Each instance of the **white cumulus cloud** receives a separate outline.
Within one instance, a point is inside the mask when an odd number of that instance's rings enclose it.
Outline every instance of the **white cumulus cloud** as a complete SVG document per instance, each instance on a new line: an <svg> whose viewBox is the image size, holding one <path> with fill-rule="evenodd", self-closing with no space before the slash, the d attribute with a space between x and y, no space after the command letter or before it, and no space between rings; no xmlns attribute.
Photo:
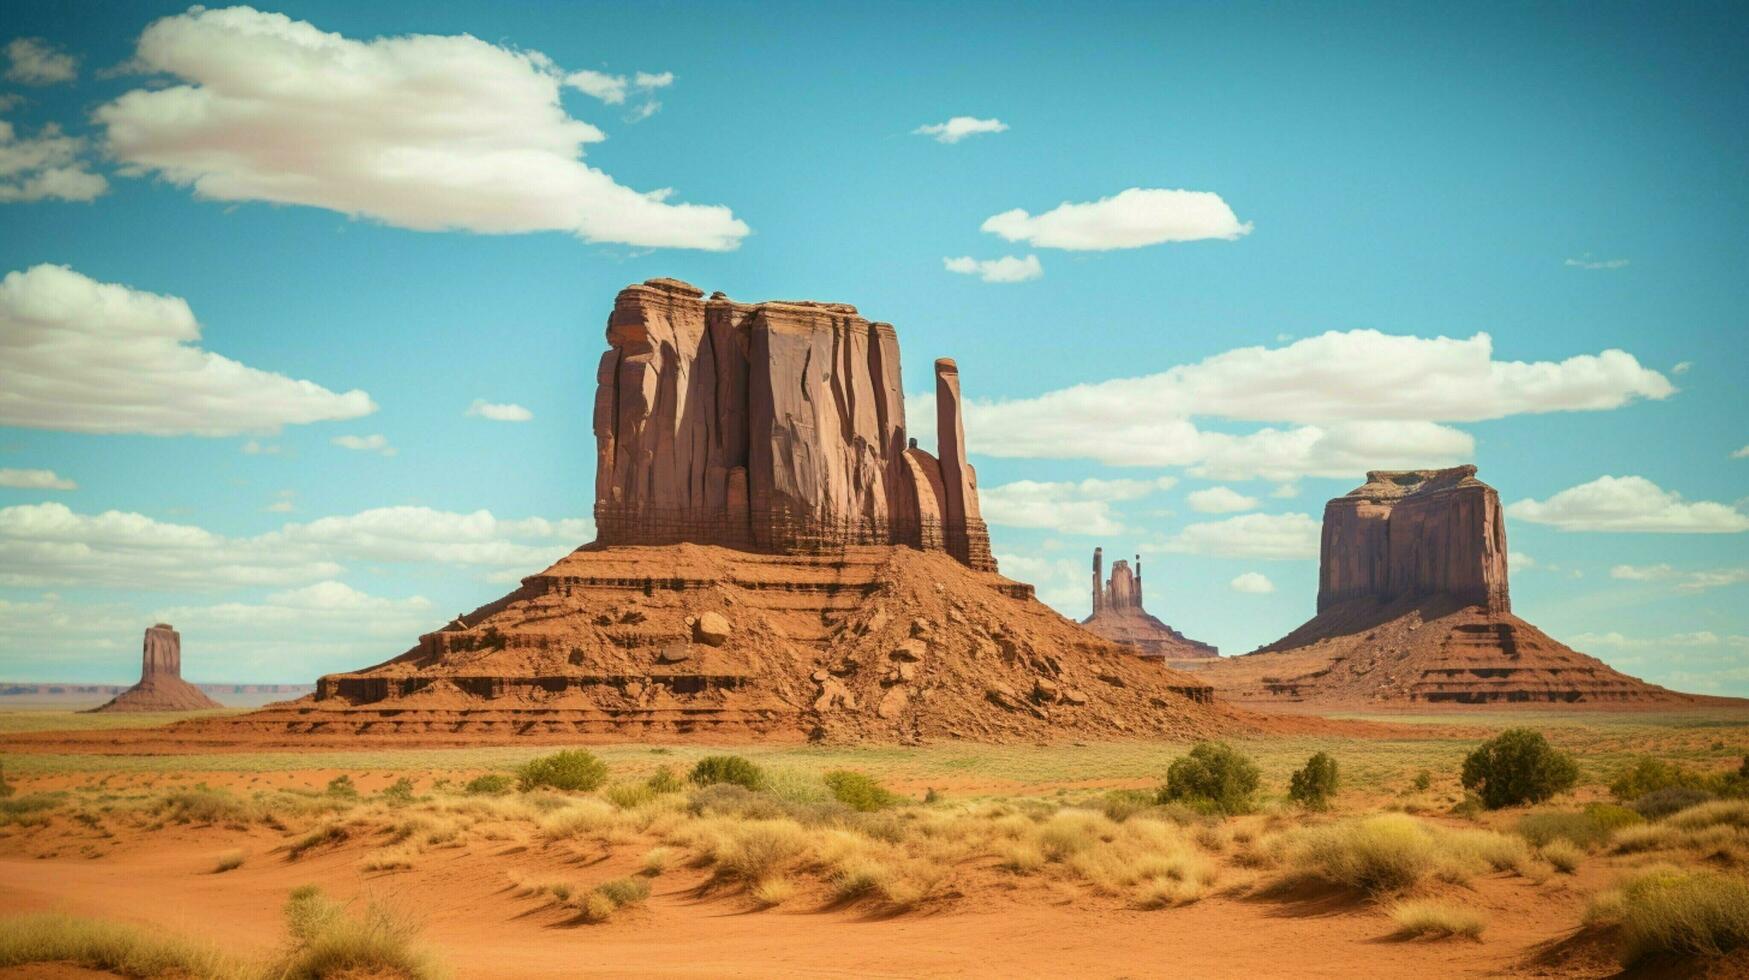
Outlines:
<svg viewBox="0 0 1749 980"><path fill-rule="evenodd" d="M1321 524L1306 513L1283 514L1245 514L1219 521L1190 524L1168 541L1168 551L1222 557L1249 557L1271 559L1317 558L1319 551Z"/></svg>
<svg viewBox="0 0 1749 980"><path fill-rule="evenodd" d="M1128 479L1109 480L1092 478L1076 482L1045 482L1025 480L979 489L979 497L982 515L987 522L1007 526L1050 529L1064 533L1098 535L1117 533L1125 529L1110 505L1115 502L1134 500L1173 487L1177 481L1172 476L1148 480Z"/></svg>
<svg viewBox="0 0 1749 980"><path fill-rule="evenodd" d="M1234 240L1252 231L1251 222L1242 223L1218 193L1197 191L1131 188L1110 197L1087 203L1064 202L1054 209L1035 216L1018 208L989 217L981 229L1012 241L1026 241L1036 246L1072 250L1107 250L1208 239Z"/></svg>
<svg viewBox="0 0 1749 980"><path fill-rule="evenodd" d="M1466 340L1390 335L1372 330L1327 333L1275 348L1243 347L1150 375L1074 385L1028 398L968 401L965 422L980 454L1023 458L1086 458L1112 465L1187 466L1198 475L1221 480L1261 478L1286 483L1303 476L1352 477L1369 469L1447 466L1474 460L1474 437L1443 422L1484 420L1531 413L1612 409L1639 399L1664 399L1676 390L1666 378L1619 349L1543 362L1496 361L1490 336L1482 332ZM1254 422L1299 423L1240 433L1206 431L1192 421L1199 416Z"/></svg>
<svg viewBox="0 0 1749 980"><path fill-rule="evenodd" d="M6 53L9 63L5 76L7 80L32 85L45 85L73 81L77 76L77 59L39 38L20 37L8 42Z"/></svg>
<svg viewBox="0 0 1749 980"><path fill-rule="evenodd" d="M60 477L51 469L32 469L0 468L0 487L23 489L52 490L68 491L77 489L77 484L72 480Z"/></svg>
<svg viewBox="0 0 1749 980"><path fill-rule="evenodd" d="M1728 504L1706 501L1687 502L1675 491L1666 491L1642 476L1604 476L1590 482L1563 490L1543 501L1524 499L1507 506L1506 514L1518 520L1551 525L1563 530L1662 533L1731 533L1749 530L1749 517Z"/></svg>
<svg viewBox="0 0 1749 980"><path fill-rule="evenodd" d="M275 531L251 537L228 537L194 526L168 523L137 513L110 511L94 515L80 514L56 502L0 508L0 586L22 587L69 585L146 589L296 586L338 577L344 562L425 562L517 570L529 575L594 537L593 521L586 519L500 519L485 509L463 514L413 506L387 507L286 525Z"/></svg>
<svg viewBox="0 0 1749 980"><path fill-rule="evenodd" d="M27 202L46 200L88 202L103 194L109 186L105 177L88 171L85 139L65 135L56 124L47 124L33 137L20 137L10 122L0 120L0 203Z"/></svg>
<svg viewBox="0 0 1749 980"><path fill-rule="evenodd" d="M1186 497L1191 509L1200 513L1233 513L1255 509L1260 504L1256 498L1244 495L1225 486L1216 486L1190 492Z"/></svg>
<svg viewBox="0 0 1749 980"><path fill-rule="evenodd" d="M198 347L202 331L185 300L95 281L67 267L44 264L0 279L0 425L84 432L219 436L278 429L282 425L357 418L377 409L365 391L337 394L314 383L252 368Z"/></svg>
<svg viewBox="0 0 1749 980"><path fill-rule="evenodd" d="M669 203L670 189L637 192L582 162L583 145L606 138L598 128L567 115L559 100L563 74L542 53L496 46L471 36L410 35L362 41L323 31L309 23L246 7L195 9L152 22L139 38L135 60L143 69L176 77L178 84L133 90L95 110L110 154L135 173L154 173L207 199L307 205L423 231L458 229L484 233L567 231L587 241L714 250L733 250L749 230L727 207Z"/></svg>
<svg viewBox="0 0 1749 980"><path fill-rule="evenodd" d="M532 420L534 414L523 406L512 403L489 403L482 399L475 399L465 414L470 417L479 417L494 421L513 422L523 422Z"/></svg>
<svg viewBox="0 0 1749 980"><path fill-rule="evenodd" d="M1232 579L1229 584L1234 591L1251 594L1267 594L1275 592L1274 583L1264 575L1257 572L1246 572Z"/></svg>
<svg viewBox="0 0 1749 980"><path fill-rule="evenodd" d="M970 116L955 116L943 123L923 125L913 130L913 134L930 136L940 143L953 144L973 135L1001 133L1010 127L996 118L982 119Z"/></svg>
<svg viewBox="0 0 1749 980"><path fill-rule="evenodd" d="M969 256L944 258L944 265L947 271L968 275L977 275L983 282L998 283L1013 283L1037 279L1043 276L1042 266L1036 256L1030 254L1024 257L1007 256L991 260L978 260Z"/></svg>

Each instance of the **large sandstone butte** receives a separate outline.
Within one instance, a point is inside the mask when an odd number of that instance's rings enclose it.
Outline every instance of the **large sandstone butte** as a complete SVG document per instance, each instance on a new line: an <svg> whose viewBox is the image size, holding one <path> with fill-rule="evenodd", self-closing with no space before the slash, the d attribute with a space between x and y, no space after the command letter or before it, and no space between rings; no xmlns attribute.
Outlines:
<svg viewBox="0 0 1749 980"><path fill-rule="evenodd" d="M1322 531L1317 615L1285 637L1250 654L1226 659L1197 672L1224 694L1245 701L1302 701L1316 704L1421 703L1647 704L1695 700L1617 672L1602 662L1568 648L1510 612L1504 515L1495 489L1475 478L1475 466L1448 469L1368 472L1366 484L1327 503Z"/></svg>
<svg viewBox="0 0 1749 980"><path fill-rule="evenodd" d="M906 544L925 550L944 550L974 569L995 570L978 506L975 474L966 457L957 366L949 358L935 361L938 457L908 442L896 332L890 323L871 323L846 304L807 302L738 303L672 279L655 279L621 290L607 325L608 350L599 361L594 413L597 454L595 518L603 545L701 543L779 554L817 553L854 545Z"/></svg>
<svg viewBox="0 0 1749 980"><path fill-rule="evenodd" d="M919 449L907 434L895 331L841 304L798 302L739 304L673 280L657 279L621 291L609 320L595 403L597 540L522 581L521 588L420 638L411 650L374 668L322 677L315 694L225 723L267 735L412 737L428 743L493 738L676 735L877 741L960 738L994 741L1072 736L1200 736L1252 725L1212 700L1209 686L1078 627L996 572L967 455L957 366L947 359L935 361L938 456Z"/></svg>
<svg viewBox="0 0 1749 980"><path fill-rule="evenodd" d="M1186 637L1144 609L1141 559L1137 554L1133 571L1128 561L1119 558L1112 563L1109 580L1102 581L1103 548L1096 547L1093 554L1092 575L1092 612L1082 623L1088 630L1137 650L1146 656L1168 661L1195 660L1219 656L1217 647Z"/></svg>
<svg viewBox="0 0 1749 980"><path fill-rule="evenodd" d="M159 623L144 630L141 679L137 684L92 711L103 712L147 711L190 711L223 707L193 685L183 680L180 674L181 658L180 635L170 624Z"/></svg>

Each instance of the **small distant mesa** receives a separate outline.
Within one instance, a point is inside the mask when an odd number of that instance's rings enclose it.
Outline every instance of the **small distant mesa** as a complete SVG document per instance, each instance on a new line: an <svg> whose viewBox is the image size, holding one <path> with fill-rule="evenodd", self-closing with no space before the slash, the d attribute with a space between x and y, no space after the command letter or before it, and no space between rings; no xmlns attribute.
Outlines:
<svg viewBox="0 0 1749 980"><path fill-rule="evenodd" d="M1601 661L1572 650L1512 613L1509 589L1505 518L1495 489L1477 479L1475 465L1447 469L1368 472L1366 484L1327 503L1322 526L1317 615L1285 637L1250 654L1226 659L1199 673L1225 695L1241 700L1314 703L1587 704L1682 702L1699 700L1622 674Z"/></svg>
<svg viewBox="0 0 1749 980"><path fill-rule="evenodd" d="M1119 558L1112 563L1109 581L1102 581L1103 548L1095 547L1092 561L1092 613L1082 624L1090 631L1135 649L1144 655L1168 662L1211 658L1219 655L1218 648L1186 637L1145 610L1142 597L1143 589L1141 556L1136 554L1133 571L1128 561Z"/></svg>
<svg viewBox="0 0 1749 980"><path fill-rule="evenodd" d="M181 661L180 635L170 624L160 623L145 629L143 642L141 679L137 684L92 711L97 712L197 711L224 707L193 685L183 680L180 673Z"/></svg>

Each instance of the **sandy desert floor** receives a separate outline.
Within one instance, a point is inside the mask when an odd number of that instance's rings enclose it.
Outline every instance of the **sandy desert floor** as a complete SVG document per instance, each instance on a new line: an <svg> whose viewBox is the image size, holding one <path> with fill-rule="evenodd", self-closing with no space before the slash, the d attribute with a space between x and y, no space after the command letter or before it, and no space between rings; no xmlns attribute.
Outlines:
<svg viewBox="0 0 1749 980"><path fill-rule="evenodd" d="M1566 874L1517 832L1528 811L1461 812L1457 768L1479 736L1509 724L1533 724L1581 759L1581 786L1535 812L1577 812L1635 759L1647 754L1705 771L1735 769L1749 741L1749 714L1709 710L1656 716L1505 712L1393 718L1392 737L1290 737L1234 743L1262 766L1264 791L1258 812L1226 819L1115 803L1125 790L1151 790L1187 745L1143 742L1033 746L938 745L909 748L612 745L593 747L612 775L599 793L470 795L462 788L480 774L505 772L552 747L157 755L16 751L7 736L82 723L80 715L0 714L0 761L12 789L0 829L0 917L50 911L123 922L217 946L240 961L265 962L288 945L285 906L294 889L311 884L353 909L390 908L419 927L416 941L457 977L638 976L1610 976L1622 971L1614 931L1584 922L1595 897L1652 865L1743 875L1749 827L1733 826L1696 842L1628 851L1594 841ZM1433 872L1405 888L1371 892L1301 874L1292 855L1307 829L1346 825L1390 813L1444 836L1480 834L1511 853ZM700 756L741 753L773 775L774 789L760 794L645 793L642 784L661 767L684 774ZM843 768L869 774L906 801L875 814L843 814L820 802L819 774ZM1328 813L1307 813L1284 800L1289 773L1319 749L1342 763L1345 787ZM1392 910L1409 898L1477 912L1486 924L1478 938L1405 937ZM1632 972L1647 975L1743 975L1742 955L1643 959ZM593 921L580 902L601 884L628 880L646 883L649 894ZM776 835L778 872L730 874L751 835ZM66 963L12 967L3 976L101 976ZM346 776L358 796L328 791L337 776ZM405 777L413 796L384 792Z"/></svg>

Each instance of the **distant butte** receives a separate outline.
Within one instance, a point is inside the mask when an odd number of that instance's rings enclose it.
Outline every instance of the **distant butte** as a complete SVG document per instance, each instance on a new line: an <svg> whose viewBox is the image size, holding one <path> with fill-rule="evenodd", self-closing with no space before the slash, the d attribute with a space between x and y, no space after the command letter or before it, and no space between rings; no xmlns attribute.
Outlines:
<svg viewBox="0 0 1749 980"><path fill-rule="evenodd" d="M1092 613L1081 624L1092 632L1135 649L1146 656L1168 662L1211 658L1220 655L1217 647L1188 638L1146 611L1143 604L1142 562L1137 554L1133 570L1127 560L1119 559L1112 563L1109 580L1102 581L1103 548L1095 547L1092 561Z"/></svg>
<svg viewBox="0 0 1749 980"><path fill-rule="evenodd" d="M98 712L191 711L224 707L196 687L182 679L180 674L181 658L180 635L170 624L160 623L146 629L143 638L141 679L137 684L92 711Z"/></svg>
<svg viewBox="0 0 1749 980"><path fill-rule="evenodd" d="M1505 518L1495 489L1477 479L1474 465L1447 469L1370 472L1364 485L1326 504L1322 531L1317 615L1285 637L1246 655L1225 659L1197 673L1228 697L1251 702L1477 704L1654 704L1700 700L1635 679L1558 642L1510 611Z"/></svg>

